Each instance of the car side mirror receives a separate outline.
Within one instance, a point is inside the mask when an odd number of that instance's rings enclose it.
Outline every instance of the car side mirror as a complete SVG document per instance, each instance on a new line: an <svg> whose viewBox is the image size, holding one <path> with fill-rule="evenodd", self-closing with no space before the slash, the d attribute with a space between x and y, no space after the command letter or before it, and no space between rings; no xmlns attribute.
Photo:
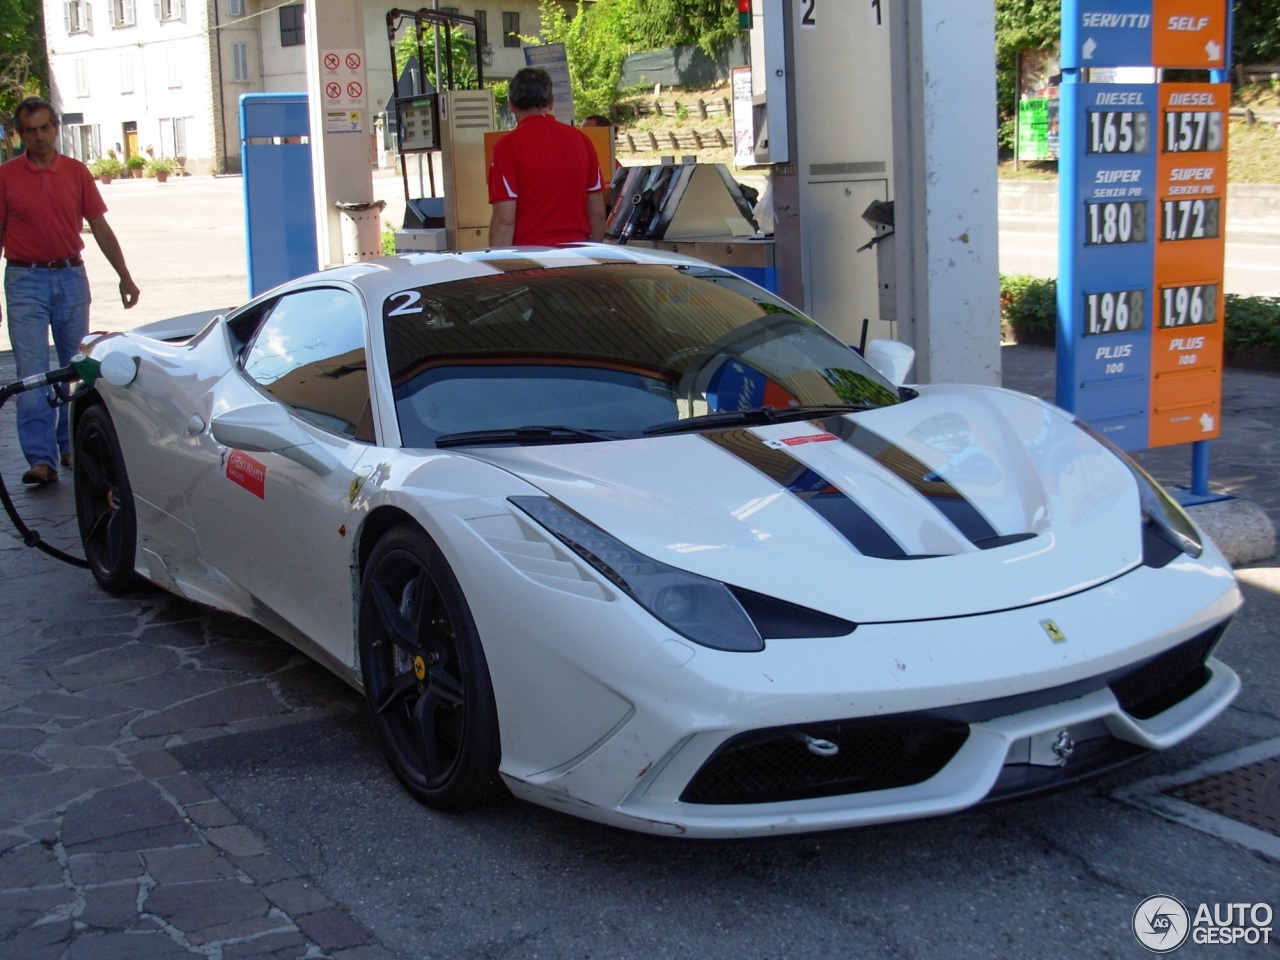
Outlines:
<svg viewBox="0 0 1280 960"><path fill-rule="evenodd" d="M225 446L252 452L274 453L293 461L321 475L327 475L336 469L338 461L314 440L294 419L285 407L279 404L265 402L228 411L212 418L211 433L217 442Z"/></svg>
<svg viewBox="0 0 1280 960"><path fill-rule="evenodd" d="M915 353L913 348L897 341L889 340L874 340L867 346L865 358L869 364L896 387L902 386L913 365Z"/></svg>

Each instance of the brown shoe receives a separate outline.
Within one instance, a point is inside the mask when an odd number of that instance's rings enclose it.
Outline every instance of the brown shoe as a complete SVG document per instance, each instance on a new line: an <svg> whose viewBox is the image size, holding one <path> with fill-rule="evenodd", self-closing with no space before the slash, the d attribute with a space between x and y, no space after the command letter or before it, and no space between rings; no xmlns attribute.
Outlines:
<svg viewBox="0 0 1280 960"><path fill-rule="evenodd" d="M22 475L22 483L30 485L43 485L58 481L59 477L57 471L47 463L38 462Z"/></svg>
<svg viewBox="0 0 1280 960"><path fill-rule="evenodd" d="M72 456L70 451L63 451L60 456L60 460L61 466L69 468L72 466Z"/></svg>

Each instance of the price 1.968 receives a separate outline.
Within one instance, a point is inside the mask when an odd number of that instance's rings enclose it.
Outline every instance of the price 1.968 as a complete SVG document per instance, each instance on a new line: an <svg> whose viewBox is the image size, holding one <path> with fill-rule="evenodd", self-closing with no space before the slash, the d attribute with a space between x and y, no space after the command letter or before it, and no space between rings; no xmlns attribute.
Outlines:
<svg viewBox="0 0 1280 960"><path fill-rule="evenodd" d="M1085 242L1089 245L1136 243L1146 242L1147 237L1147 201L1117 201L1087 204L1086 235Z"/></svg>
<svg viewBox="0 0 1280 960"><path fill-rule="evenodd" d="M1162 201L1162 230L1160 235L1163 240L1170 241L1215 238L1219 237L1220 219L1220 199L1215 198L1168 200Z"/></svg>
<svg viewBox="0 0 1280 960"><path fill-rule="evenodd" d="M1221 111L1167 111L1164 116L1164 153L1195 152L1214 152L1223 150L1223 116Z"/></svg>
<svg viewBox="0 0 1280 960"><path fill-rule="evenodd" d="M1148 152L1150 140L1150 114L1145 111L1091 111L1089 115L1087 152L1091 154L1141 154Z"/></svg>
<svg viewBox="0 0 1280 960"><path fill-rule="evenodd" d="M1085 336L1140 330L1144 327L1144 291L1140 289L1089 293L1085 295Z"/></svg>
<svg viewBox="0 0 1280 960"><path fill-rule="evenodd" d="M1161 291L1160 327L1165 328L1210 324L1216 321L1218 290L1217 285L1208 284L1191 286L1165 287Z"/></svg>

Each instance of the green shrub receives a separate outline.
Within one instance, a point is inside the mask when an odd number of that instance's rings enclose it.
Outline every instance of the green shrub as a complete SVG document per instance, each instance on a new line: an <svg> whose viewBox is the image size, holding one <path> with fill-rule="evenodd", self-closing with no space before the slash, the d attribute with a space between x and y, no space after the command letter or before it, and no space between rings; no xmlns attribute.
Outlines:
<svg viewBox="0 0 1280 960"><path fill-rule="evenodd" d="M1055 345L1057 326L1056 280L1021 274L1000 276L1000 302L1002 326L1006 327L1010 338L1020 344Z"/></svg>
<svg viewBox="0 0 1280 960"><path fill-rule="evenodd" d="M1226 361L1237 365L1280 370L1280 297L1244 296L1226 293L1224 312L1224 352Z"/></svg>
<svg viewBox="0 0 1280 960"><path fill-rule="evenodd" d="M148 159L140 154L131 154L125 161L126 167L130 170L140 170L144 168Z"/></svg>
<svg viewBox="0 0 1280 960"><path fill-rule="evenodd" d="M396 242L395 231L390 227L384 227L381 234L381 250L384 255L390 256L396 254Z"/></svg>
<svg viewBox="0 0 1280 960"><path fill-rule="evenodd" d="M111 155L93 160L87 165L90 172L96 177L121 177L125 172L125 165Z"/></svg>

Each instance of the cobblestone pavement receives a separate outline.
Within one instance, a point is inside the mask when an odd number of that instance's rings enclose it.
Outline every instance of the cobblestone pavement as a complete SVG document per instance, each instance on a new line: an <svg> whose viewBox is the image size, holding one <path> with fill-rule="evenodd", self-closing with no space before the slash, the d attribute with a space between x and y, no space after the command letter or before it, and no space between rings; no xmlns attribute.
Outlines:
<svg viewBox="0 0 1280 960"><path fill-rule="evenodd" d="M273 851L168 752L212 738L305 723L320 717L365 721L363 703L354 692L271 635L240 619L222 616L154 590L116 598L101 592L89 574L25 548L5 517L0 540L0 954L7 960L162 960L197 957L225 960L332 957L336 960L392 960L370 931ZM57 484L27 490L16 482L24 468L14 433L14 403L0 410L0 468L20 515L50 544L79 555L70 472ZM0 383L14 379L11 354L0 354Z"/></svg>
<svg viewBox="0 0 1280 960"><path fill-rule="evenodd" d="M100 591L87 573L25 548L5 519L0 529L0 957L26 960L318 958L384 960L399 956L345 904L329 899L309 872L324 855L306 856L307 870L282 856L180 762L177 756L237 734L279 735L322 720L357 735L374 752L358 695L280 641L252 625L153 591L113 598ZM1226 438L1215 446L1214 483L1260 504L1280 523L1279 377L1228 371ZM14 483L22 470L10 404L0 411L0 474L9 480L17 509L50 543L77 551L72 483L66 470L60 483L29 491ZM1005 349L1006 384L1043 395L1052 395L1052 351L1024 347ZM1185 450L1143 455L1167 483L1188 471ZM1250 714L1243 722L1254 740L1271 728ZM0 353L0 383L13 378L12 356Z"/></svg>

